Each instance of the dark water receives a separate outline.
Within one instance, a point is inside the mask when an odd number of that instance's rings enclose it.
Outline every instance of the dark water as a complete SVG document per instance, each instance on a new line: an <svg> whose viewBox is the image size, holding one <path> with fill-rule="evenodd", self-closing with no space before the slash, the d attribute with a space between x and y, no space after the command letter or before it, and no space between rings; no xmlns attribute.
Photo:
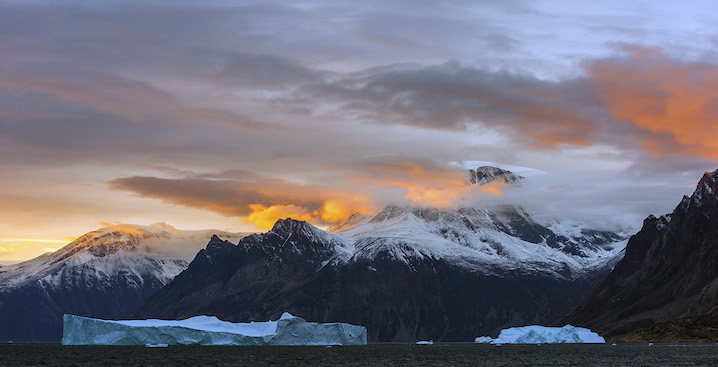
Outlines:
<svg viewBox="0 0 718 367"><path fill-rule="evenodd" d="M63 346L55 344L0 344L0 366L254 366L485 366L718 366L718 344L696 344L684 345L660 344L650 347L645 344L597 345L491 346L487 345L464 344L419 346L415 345L377 345L342 347L204 347L196 346L160 348L105 346Z"/></svg>

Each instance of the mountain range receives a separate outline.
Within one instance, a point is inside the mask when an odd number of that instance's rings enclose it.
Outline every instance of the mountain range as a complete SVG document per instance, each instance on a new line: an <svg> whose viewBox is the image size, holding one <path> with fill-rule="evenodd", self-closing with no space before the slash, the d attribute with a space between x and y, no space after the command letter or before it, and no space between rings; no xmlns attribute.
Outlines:
<svg viewBox="0 0 718 367"><path fill-rule="evenodd" d="M290 218L278 220L268 233L246 235L211 230L183 231L167 226L118 225L90 232L56 252L0 268L0 340L58 342L63 312L102 318L182 318L203 314L234 322L267 321L287 312L318 322L338 321L367 326L369 341L468 341L479 335L495 335L502 328L532 324L571 324L590 328L610 338L631 341L718 341L718 225L718 171L704 174L692 196L685 196L673 212L659 217L649 216L635 235L598 230L563 218L539 220L519 207L442 209L390 206L373 216L356 214L327 231ZM467 184L481 185L500 180L509 186L522 184L529 177L493 167L480 166L467 172Z"/></svg>
<svg viewBox="0 0 718 367"><path fill-rule="evenodd" d="M279 220L269 232L245 237L236 245L215 237L172 282L145 301L130 317L135 318L183 318L200 314L212 315L233 322L274 319L286 311L319 322L339 321L367 326L369 340L377 342L429 340L442 341L468 341L478 335L495 334L504 327L557 321L582 299L622 256L623 238L620 234L555 223L539 224L519 208L511 207L491 211L478 209L438 210L415 208L388 207L373 217L354 216L335 228L338 233L321 230L305 222L289 219Z"/></svg>

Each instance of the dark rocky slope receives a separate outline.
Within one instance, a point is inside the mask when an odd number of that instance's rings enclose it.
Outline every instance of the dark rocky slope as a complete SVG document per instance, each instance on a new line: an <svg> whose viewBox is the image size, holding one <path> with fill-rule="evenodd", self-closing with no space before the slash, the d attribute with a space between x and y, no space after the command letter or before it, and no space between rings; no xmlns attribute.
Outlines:
<svg viewBox="0 0 718 367"><path fill-rule="evenodd" d="M679 329L688 325L696 326L696 319L707 323L716 317L710 315L718 309L718 196L718 170L704 175L691 197L685 197L672 214L658 218L651 216L644 221L643 228L628 241L625 256L606 279L570 314L565 318L564 322L591 328L606 336L622 336L647 327L643 337L651 335L658 340L684 340ZM713 340L718 340L717 328L711 332ZM692 318L684 321L668 322L686 318ZM699 337L706 338L705 332ZM658 339L662 334L667 338Z"/></svg>

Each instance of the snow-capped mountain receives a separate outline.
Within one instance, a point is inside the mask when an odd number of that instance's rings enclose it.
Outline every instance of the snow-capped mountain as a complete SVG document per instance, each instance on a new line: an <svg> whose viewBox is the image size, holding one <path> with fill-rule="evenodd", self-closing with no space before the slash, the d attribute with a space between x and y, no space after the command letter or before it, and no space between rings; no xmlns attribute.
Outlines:
<svg viewBox="0 0 718 367"><path fill-rule="evenodd" d="M718 170L704 175L693 194L684 198L672 213L661 217L649 216L638 233L631 237L626 247L625 256L599 286L564 320L575 325L586 326L608 336L621 336L647 327L630 341L718 341L718 237Z"/></svg>
<svg viewBox="0 0 718 367"><path fill-rule="evenodd" d="M487 167L511 172L513 174L527 178L533 177L535 176L548 174L548 172L533 168L511 165L496 162L484 161L478 161L466 160L468 161L450 162L449 166L459 167L467 171L470 170L476 170L481 167Z"/></svg>
<svg viewBox="0 0 718 367"><path fill-rule="evenodd" d="M460 263L467 268L488 273L495 269L501 272L508 268L520 268L541 272L552 271L558 277L581 277L614 261L625 244L621 235L611 232L593 230L575 225L562 225L558 220L543 225L533 220L529 214L519 208L507 207L497 210L487 210L468 208L456 210L388 207L374 217L345 229L339 226L336 230L354 246L352 256L372 258L377 254L385 250L395 259L403 261L409 257L440 259L445 259Z"/></svg>
<svg viewBox="0 0 718 367"><path fill-rule="evenodd" d="M279 220L270 232L244 237L237 245L215 238L195 258L188 268L136 310L132 317L181 318L208 313L233 322L274 319L286 311L314 321L327 322L338 321L367 326L370 341L468 341L479 335L494 334L505 327L556 321L568 312L619 259L625 242L623 235L554 222L541 224L519 209L507 208L497 211L471 209L449 210L389 207L372 217L356 215L334 229L337 233L321 230L305 222L289 219Z"/></svg>
<svg viewBox="0 0 718 367"><path fill-rule="evenodd" d="M62 314L68 313L101 318L115 318L122 317L147 297L168 283L178 274L187 267L194 253L200 249L214 233L228 239L238 240L243 235L213 230L183 231L165 225L157 226L116 225L89 232L56 252L42 255L34 259L0 269L0 340L29 341L58 341L61 336Z"/></svg>

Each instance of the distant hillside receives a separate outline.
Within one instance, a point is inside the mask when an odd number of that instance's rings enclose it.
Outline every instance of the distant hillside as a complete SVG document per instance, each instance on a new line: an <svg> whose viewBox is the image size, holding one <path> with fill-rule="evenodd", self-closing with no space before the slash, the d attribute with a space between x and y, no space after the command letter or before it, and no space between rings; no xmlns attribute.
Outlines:
<svg viewBox="0 0 718 367"><path fill-rule="evenodd" d="M62 335L62 315L66 313L101 318L121 318L146 298L168 283L188 265L193 253L199 250L214 232L228 239L239 239L244 235L217 231L183 231L168 227L117 225L89 232L56 252L42 255L34 259L0 269L0 341L31 342L59 342Z"/></svg>

